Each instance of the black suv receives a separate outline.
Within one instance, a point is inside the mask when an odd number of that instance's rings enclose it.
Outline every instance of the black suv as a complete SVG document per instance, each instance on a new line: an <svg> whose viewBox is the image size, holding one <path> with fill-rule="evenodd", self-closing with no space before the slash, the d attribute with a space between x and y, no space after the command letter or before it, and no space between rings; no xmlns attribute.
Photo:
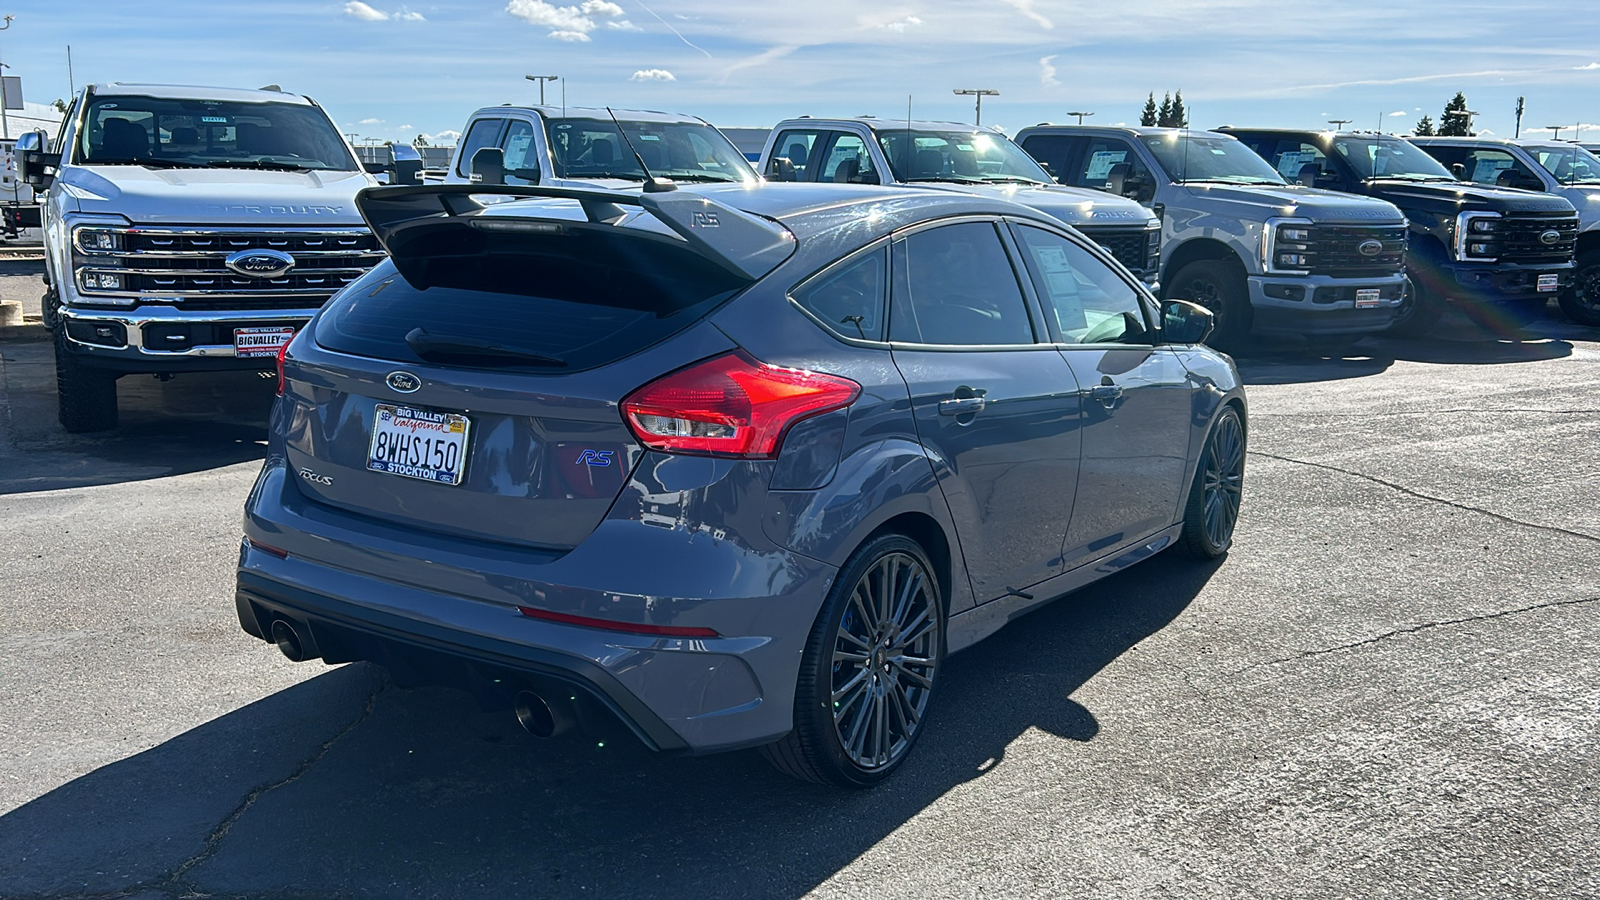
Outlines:
<svg viewBox="0 0 1600 900"><path fill-rule="evenodd" d="M1411 295L1390 330L1405 334L1422 334L1437 320L1447 300L1457 302L1470 317L1484 326L1516 327L1529 321L1543 309L1548 298L1569 287L1572 281L1579 220L1573 205L1559 197L1517 189L1492 187L1461 182L1433 158L1402 138L1378 133L1224 127L1216 130L1235 136L1275 167L1286 179L1310 186L1376 197L1393 203L1405 213L1410 226L1407 268Z"/></svg>

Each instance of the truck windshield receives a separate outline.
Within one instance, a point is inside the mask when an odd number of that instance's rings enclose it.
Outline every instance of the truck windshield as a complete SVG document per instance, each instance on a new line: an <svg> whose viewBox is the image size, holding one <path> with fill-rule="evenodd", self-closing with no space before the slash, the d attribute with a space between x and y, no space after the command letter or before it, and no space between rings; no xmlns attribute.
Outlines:
<svg viewBox="0 0 1600 900"><path fill-rule="evenodd" d="M1050 184L1052 180L1027 153L1003 135L979 131L937 131L917 129L893 130L887 127L876 134L896 180L903 183L937 181L964 183L1013 183Z"/></svg>
<svg viewBox="0 0 1600 900"><path fill-rule="evenodd" d="M1569 146L1534 146L1525 148L1538 164L1563 184L1600 184L1600 159L1583 147L1573 145Z"/></svg>
<svg viewBox="0 0 1600 900"><path fill-rule="evenodd" d="M1161 166L1174 182L1222 182L1236 184L1286 184L1278 172L1262 158L1236 139L1177 131L1144 138L1145 142Z"/></svg>
<svg viewBox="0 0 1600 900"><path fill-rule="evenodd" d="M641 181L647 177L635 156L635 150L651 175L682 181L722 182L755 182L756 173L740 152L717 130L703 123L662 123L621 120L622 133L611 120L584 118L553 118L545 120L554 174L559 178L608 178Z"/></svg>
<svg viewBox="0 0 1600 900"><path fill-rule="evenodd" d="M320 108L308 104L177 99L136 96L107 96L91 100L76 148L76 162L103 165L139 165L168 168L200 167L354 171L359 168L339 134Z"/></svg>
<svg viewBox="0 0 1600 900"><path fill-rule="evenodd" d="M1455 177L1438 161L1420 149L1406 141L1392 138L1363 138L1337 137L1333 143L1334 149L1348 162L1360 179L1387 179L1411 181L1456 181Z"/></svg>

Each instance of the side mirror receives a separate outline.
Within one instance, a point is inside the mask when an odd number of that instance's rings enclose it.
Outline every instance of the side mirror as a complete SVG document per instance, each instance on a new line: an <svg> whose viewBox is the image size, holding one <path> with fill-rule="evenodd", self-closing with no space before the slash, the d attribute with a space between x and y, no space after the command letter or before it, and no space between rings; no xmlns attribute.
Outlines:
<svg viewBox="0 0 1600 900"><path fill-rule="evenodd" d="M774 157L768 167L768 177L780 182L793 182L798 181L798 172L796 167L787 157Z"/></svg>
<svg viewBox="0 0 1600 900"><path fill-rule="evenodd" d="M1465 171L1464 165L1459 162L1451 164L1449 168L1452 174L1458 181L1463 179Z"/></svg>
<svg viewBox="0 0 1600 900"><path fill-rule="evenodd" d="M877 185L881 184L881 179L877 172L873 171L868 171L860 173L851 179L851 183L871 185Z"/></svg>
<svg viewBox="0 0 1600 900"><path fill-rule="evenodd" d="M1214 318L1211 311L1193 302L1182 300L1166 300L1161 302L1161 328L1163 339L1168 343L1188 344L1201 343L1210 335L1214 326Z"/></svg>
<svg viewBox="0 0 1600 900"><path fill-rule="evenodd" d="M470 169L472 182L493 185L503 185L505 173L503 150L497 147L484 147L476 151L471 160Z"/></svg>
<svg viewBox="0 0 1600 900"><path fill-rule="evenodd" d="M408 144L391 144L388 148L388 170L390 174L389 184L418 185L422 183L421 173L423 166L420 152L414 147Z"/></svg>
<svg viewBox="0 0 1600 900"><path fill-rule="evenodd" d="M32 131L19 136L14 147L14 158L19 181L41 190L49 187L54 178L54 170L60 164L60 153L46 153L47 137L43 131Z"/></svg>

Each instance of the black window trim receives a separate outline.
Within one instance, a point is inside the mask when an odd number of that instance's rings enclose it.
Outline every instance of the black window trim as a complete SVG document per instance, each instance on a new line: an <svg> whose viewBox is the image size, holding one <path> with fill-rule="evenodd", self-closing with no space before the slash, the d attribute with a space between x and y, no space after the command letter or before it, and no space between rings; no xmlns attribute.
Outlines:
<svg viewBox="0 0 1600 900"><path fill-rule="evenodd" d="M889 348L891 344L886 340L876 340L848 335L826 322L799 302L794 296L816 281L829 276L874 252L882 252L885 256L885 286L880 302L880 312L884 326L883 333L887 336L890 292L892 288L892 259L890 255L891 235L877 239L830 262L804 277L785 291L784 295L789 303L831 336L848 345L881 349Z"/></svg>
<svg viewBox="0 0 1600 900"><path fill-rule="evenodd" d="M1019 344L936 344L888 340L887 345L891 350L955 352L1032 351L1056 349L1058 345L1049 339L1051 333L1045 329L1045 317L1027 283L1031 281L1016 248L1012 243L1005 216L965 214L923 221L896 231L888 237L891 247L891 275L888 288L888 313L885 335L891 334L893 309L894 270L900 257L898 247L908 237L920 232L949 225L979 223L990 225L1006 254L1029 316L1034 338L1033 343Z"/></svg>

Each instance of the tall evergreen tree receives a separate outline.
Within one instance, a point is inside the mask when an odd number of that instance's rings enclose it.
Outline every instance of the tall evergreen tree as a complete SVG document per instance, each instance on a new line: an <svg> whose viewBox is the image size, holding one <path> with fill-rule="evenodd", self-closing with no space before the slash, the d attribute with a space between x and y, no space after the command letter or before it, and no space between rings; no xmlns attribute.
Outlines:
<svg viewBox="0 0 1600 900"><path fill-rule="evenodd" d="M1184 128L1188 126L1188 117L1182 100L1181 89L1175 93L1174 97L1172 113L1172 127Z"/></svg>
<svg viewBox="0 0 1600 900"><path fill-rule="evenodd" d="M1170 127L1173 109L1172 98L1170 93L1166 93L1158 111L1157 124L1162 127Z"/></svg>
<svg viewBox="0 0 1600 900"><path fill-rule="evenodd" d="M1463 92L1458 92L1453 99L1446 104L1437 129L1437 134L1444 136L1474 136L1470 128L1471 124L1467 101Z"/></svg>
<svg viewBox="0 0 1600 900"><path fill-rule="evenodd" d="M1432 136L1436 134L1434 123L1430 116L1425 114L1415 125L1413 131L1416 136Z"/></svg>
<svg viewBox="0 0 1600 900"><path fill-rule="evenodd" d="M1158 108L1151 91L1141 114L1140 122L1141 126L1154 126L1158 124Z"/></svg>

